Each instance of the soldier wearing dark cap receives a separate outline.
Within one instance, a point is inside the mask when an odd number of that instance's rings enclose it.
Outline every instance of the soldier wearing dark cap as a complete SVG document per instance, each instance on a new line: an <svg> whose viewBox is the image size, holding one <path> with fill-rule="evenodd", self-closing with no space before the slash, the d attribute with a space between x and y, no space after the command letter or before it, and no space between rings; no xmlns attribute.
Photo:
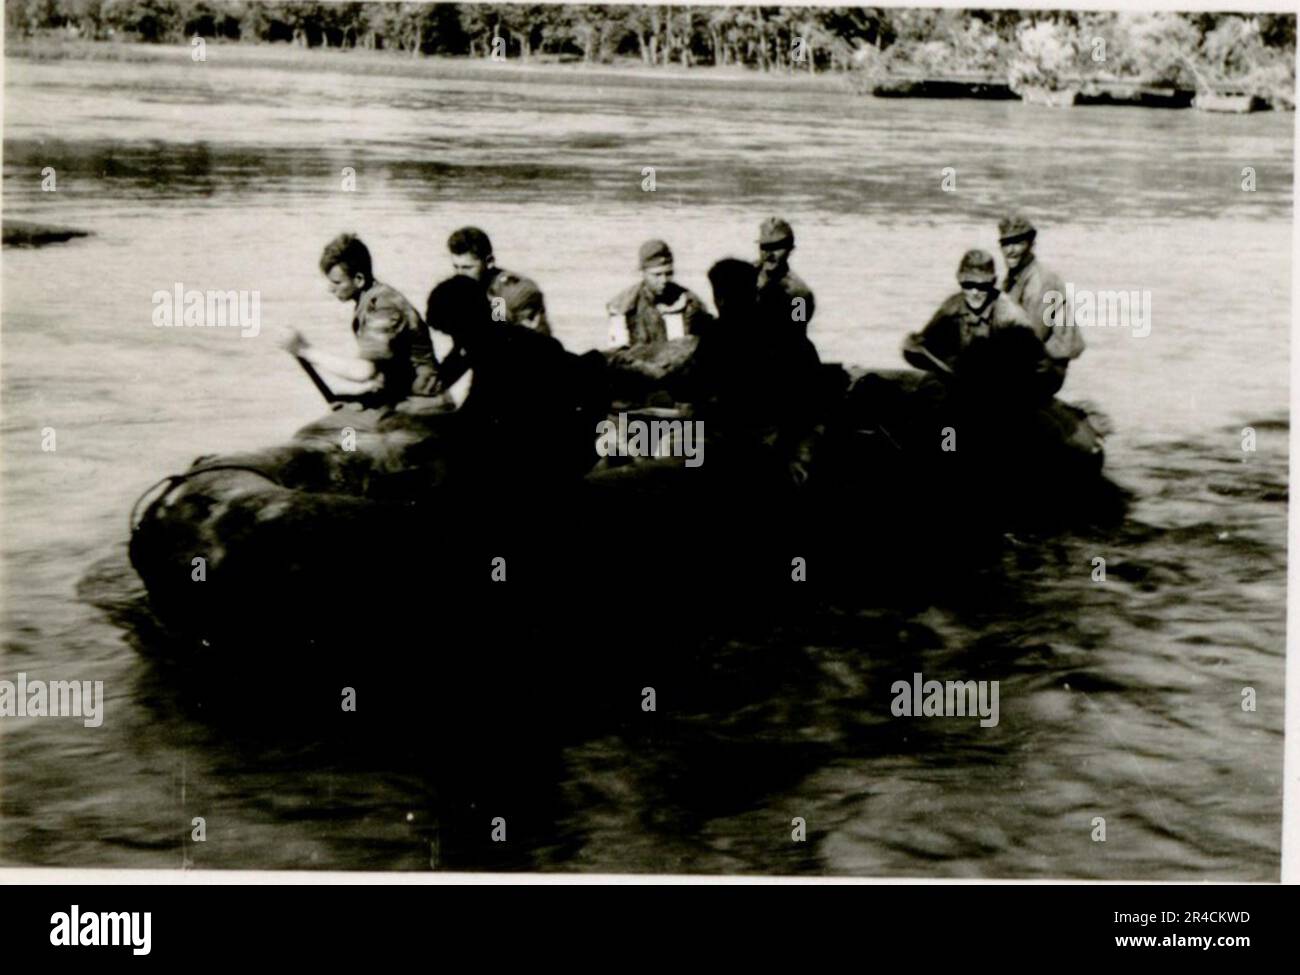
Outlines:
<svg viewBox="0 0 1300 975"><path fill-rule="evenodd" d="M674 266L672 253L668 245L659 239L644 242L639 251L639 263L643 280L619 293L607 306L610 322L609 344L611 348L654 344L697 334L701 326L712 318L696 295L673 281Z"/></svg>
<svg viewBox="0 0 1300 975"><path fill-rule="evenodd" d="M346 355L313 347L300 333L291 329L283 343L285 349L325 373L338 400L354 401L368 407L393 406L411 396L432 396L438 384L438 365L428 330L414 307L395 289L373 278L371 254L365 244L353 234L341 234L325 245L319 264L332 294L339 300L354 303L352 329L356 342L356 355Z"/></svg>
<svg viewBox="0 0 1300 975"><path fill-rule="evenodd" d="M481 289L465 276L451 276L431 290L425 309L430 327L451 337L473 373L468 394L456 414L457 442L453 461L460 483L470 480L499 487L513 484L522 470L532 486L551 478L580 476L594 461L594 427L596 414L604 416L606 402L594 403L601 384L593 382L589 361L566 351L558 340L523 326L495 321L493 306Z"/></svg>
<svg viewBox="0 0 1300 975"><path fill-rule="evenodd" d="M789 260L795 246L793 231L789 223L773 216L763 221L759 228L758 291L759 313L765 319L792 323L800 334L805 334L815 309L814 295L807 285L789 266Z"/></svg>
<svg viewBox="0 0 1300 975"><path fill-rule="evenodd" d="M902 351L904 358L918 369L950 375L958 373L962 361L975 344L990 337L996 332L1010 328L1030 328L1030 322L1022 309L999 291L996 284L996 269L993 257L983 250L972 250L963 255L956 276L962 289L945 300L922 331L906 336Z"/></svg>
<svg viewBox="0 0 1300 975"><path fill-rule="evenodd" d="M1074 326L1073 311L1065 302L1066 288L1061 278L1038 261L1033 251L1037 230L1029 220L1021 214L1003 218L999 223L999 239L1008 270L1002 291L1024 310L1035 333L1043 342L1048 355L1043 365L1043 385L1053 393L1061 387L1070 361L1083 353L1084 341L1080 330Z"/></svg>
<svg viewBox="0 0 1300 975"><path fill-rule="evenodd" d="M807 481L823 403L821 362L815 347L807 337L784 322L758 314L758 268L750 262L726 258L713 265L708 274L718 315L699 342L684 391L709 431L710 449L720 449L724 467L729 467L742 478L765 469L785 470L796 485Z"/></svg>
<svg viewBox="0 0 1300 975"><path fill-rule="evenodd" d="M551 335L541 291L531 279L496 266L491 241L485 232L475 227L464 227L453 232L448 239L448 248L451 254L454 273L480 282L484 287L490 299L502 299L493 303L495 319L532 328L544 335ZM511 296L521 289L536 293L536 302L541 308L526 321L500 316L509 314Z"/></svg>

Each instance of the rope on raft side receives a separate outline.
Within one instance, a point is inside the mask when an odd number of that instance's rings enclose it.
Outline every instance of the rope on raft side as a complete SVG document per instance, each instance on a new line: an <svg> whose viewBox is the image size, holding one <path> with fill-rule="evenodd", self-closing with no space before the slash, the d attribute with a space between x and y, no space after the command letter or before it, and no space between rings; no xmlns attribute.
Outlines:
<svg viewBox="0 0 1300 975"><path fill-rule="evenodd" d="M164 477L150 486L137 498L130 511L128 524L130 533L134 534L143 523L174 489L190 478L198 475L225 470L249 472L260 476L281 487L285 487L275 476L260 468L249 465L237 464L213 464ZM142 518L137 519L136 515L141 504L150 494L162 485L168 485L147 507Z"/></svg>

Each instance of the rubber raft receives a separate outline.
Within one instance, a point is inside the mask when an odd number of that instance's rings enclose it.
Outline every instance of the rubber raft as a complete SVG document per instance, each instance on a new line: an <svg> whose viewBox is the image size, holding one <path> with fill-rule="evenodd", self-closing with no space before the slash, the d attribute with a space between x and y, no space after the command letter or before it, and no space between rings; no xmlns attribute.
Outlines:
<svg viewBox="0 0 1300 975"><path fill-rule="evenodd" d="M852 571L869 562L887 573L905 550L924 568L962 547L972 532L987 533L1030 518L1039 526L1091 517L1113 493L1103 475L1103 425L1094 414L1056 400L1020 416L971 416L970 403L956 402L937 381L920 373L823 366L828 403L805 484L796 486L780 459L756 450L743 465L722 438L704 437L703 463L689 467L684 457L597 457L594 416L582 421L594 440L589 456L574 462L573 477L536 477L537 458L487 482L450 479L444 444L456 413L338 409L301 429L285 444L252 453L204 456L147 490L131 513L130 558L164 627L204 646L237 644L252 655L277 653L286 643L366 646L382 623L386 640L407 640L413 620L450 634L452 616L471 629L476 618L510 616L608 627L641 602L658 606L727 600L751 605L765 587L789 587L793 559L837 569L815 573L808 579L863 583ZM644 409L647 395L669 370L662 361L608 356L612 377L607 418L692 416L686 407Z"/></svg>

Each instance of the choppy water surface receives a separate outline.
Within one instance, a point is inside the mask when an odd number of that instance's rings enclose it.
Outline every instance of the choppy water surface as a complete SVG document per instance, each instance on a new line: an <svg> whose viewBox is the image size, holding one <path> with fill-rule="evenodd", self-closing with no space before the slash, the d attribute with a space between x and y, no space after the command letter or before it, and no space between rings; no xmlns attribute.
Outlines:
<svg viewBox="0 0 1300 975"><path fill-rule="evenodd" d="M96 730L69 719L4 720L0 860L12 864L240 868L514 868L1130 878L1277 878L1279 869L1284 665L1292 118L1112 109L1054 110L1012 103L874 101L843 95L418 80L219 67L8 63L5 113L4 212L94 230L89 241L3 256L4 674L105 680L108 719ZM134 646L138 585L125 562L126 512L140 489L199 454L273 444L320 412L314 392L266 336L151 326L152 292L175 287L260 290L265 331L289 323L344 344L347 313L327 295L315 264L323 241L345 227L370 241L379 275L417 300L449 269L442 242L453 227L473 222L490 230L501 262L541 281L561 340L579 352L601 342L604 301L632 280L637 243L661 235L676 248L680 278L701 292L712 259L750 253L757 220L778 210L797 226L795 265L819 295L812 333L825 359L896 365L898 344L952 288L955 263L967 246L995 247L995 215L1013 205L1041 217L1040 254L1079 286L1152 290L1151 335L1093 331L1064 395L1100 403L1117 422L1108 453L1111 476L1137 493L1129 518L1115 532L1009 541L1002 559L955 591L918 593L909 605L840 605L766 632L702 638L693 692L644 721L634 688L626 718L608 720L512 758L501 752L453 789L442 772L468 743L412 734L342 746L214 722ZM1000 680L1000 723L890 718L890 684L919 670L928 677ZM417 714L426 693L395 676L384 706ZM509 855L480 842L502 808L513 823ZM844 527L871 559L873 510ZM668 592L633 604L668 613L692 595ZM191 817L206 817L208 842L189 842ZM957 169L957 193L939 191L942 167ZM44 166L56 168L58 192L39 192ZM807 820L808 842L790 842L794 816ZM343 166L357 170L356 192L339 190ZM642 192L642 167L656 167L657 192ZM1090 579L1096 556L1108 559L1105 585ZM1257 430L1258 450L1242 452L1243 426ZM1258 710L1242 712L1242 687L1256 689ZM41 452L43 428L57 430L57 451ZM1255 168L1257 191L1241 190L1244 166ZM1091 840L1096 816L1107 822L1106 842ZM954 497L951 518L979 517Z"/></svg>

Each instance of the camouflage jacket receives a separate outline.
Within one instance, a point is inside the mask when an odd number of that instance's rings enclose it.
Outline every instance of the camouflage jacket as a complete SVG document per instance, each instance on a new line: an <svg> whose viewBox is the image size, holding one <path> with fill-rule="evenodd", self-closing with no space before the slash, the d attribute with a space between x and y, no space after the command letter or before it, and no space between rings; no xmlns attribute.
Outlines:
<svg viewBox="0 0 1300 975"><path fill-rule="evenodd" d="M394 404L412 395L431 395L436 387L438 366L429 332L421 316L399 291L379 281L372 281L371 285L358 296L352 324L359 357L374 364L380 387L366 398L377 403Z"/></svg>
<svg viewBox="0 0 1300 975"><path fill-rule="evenodd" d="M712 318L694 293L670 281L663 296L657 299L639 282L619 293L607 306L610 322L609 346L614 347L647 345L698 334L699 326Z"/></svg>

